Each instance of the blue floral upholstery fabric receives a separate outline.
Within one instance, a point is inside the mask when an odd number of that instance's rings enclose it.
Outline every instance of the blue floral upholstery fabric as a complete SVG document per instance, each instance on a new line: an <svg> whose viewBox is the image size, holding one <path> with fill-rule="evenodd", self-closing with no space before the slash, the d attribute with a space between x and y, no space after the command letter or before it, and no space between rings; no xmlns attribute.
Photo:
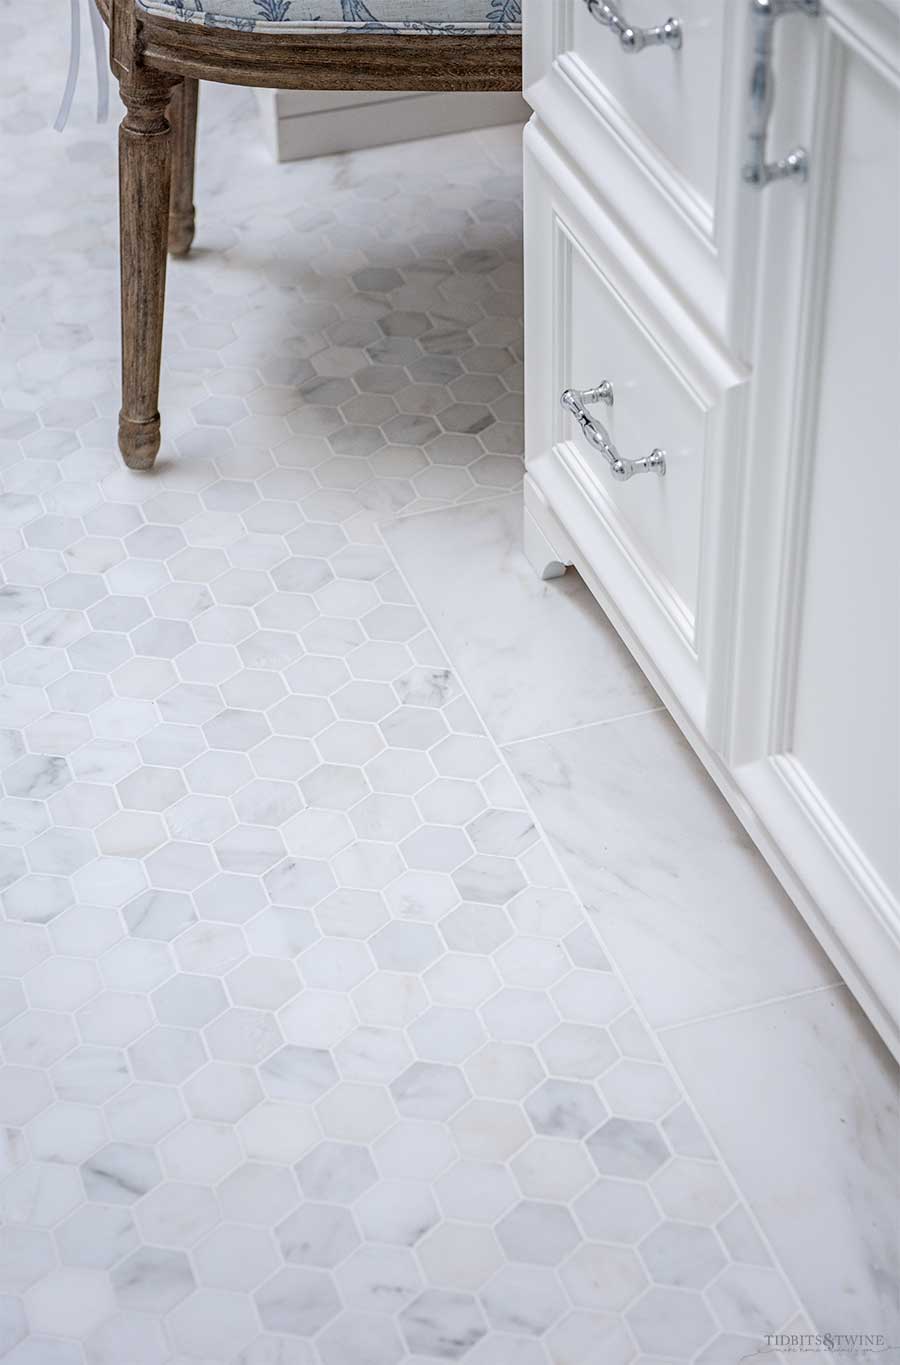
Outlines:
<svg viewBox="0 0 900 1365"><path fill-rule="evenodd" d="M246 31L273 33L396 33L476 35L520 32L522 0L137 0L139 7L156 16Z"/></svg>

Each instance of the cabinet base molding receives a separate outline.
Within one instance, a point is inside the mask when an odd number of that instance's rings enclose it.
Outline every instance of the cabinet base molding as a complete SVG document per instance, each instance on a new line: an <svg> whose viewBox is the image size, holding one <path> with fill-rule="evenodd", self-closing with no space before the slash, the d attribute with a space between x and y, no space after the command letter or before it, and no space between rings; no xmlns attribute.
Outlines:
<svg viewBox="0 0 900 1365"><path fill-rule="evenodd" d="M562 539L553 545L548 537L547 530L538 521L526 505L523 511L523 550L534 571L541 580L546 581L562 577L572 565L571 551L562 547Z"/></svg>
<svg viewBox="0 0 900 1365"><path fill-rule="evenodd" d="M900 977L900 943L892 926L893 904L886 888L865 885L861 859L855 866L851 851L842 850L816 825L814 797L799 774L792 773L790 761L779 755L732 770L712 747L592 565L555 512L539 482L543 463L537 458L525 480L523 550L536 573L543 579L559 577L572 566L580 575L646 675L707 772L894 1056L900 1061L900 1031L896 1014L896 984ZM810 893L811 884L828 889L821 898Z"/></svg>
<svg viewBox="0 0 900 1365"><path fill-rule="evenodd" d="M267 143L276 161L288 162L500 125L525 122L530 110L518 94L489 92L449 93L258 90L256 94Z"/></svg>

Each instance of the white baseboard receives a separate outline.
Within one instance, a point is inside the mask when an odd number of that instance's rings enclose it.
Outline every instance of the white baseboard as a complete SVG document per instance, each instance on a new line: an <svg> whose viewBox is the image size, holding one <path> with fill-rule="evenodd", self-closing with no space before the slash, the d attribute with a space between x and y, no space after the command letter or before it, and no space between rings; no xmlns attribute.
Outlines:
<svg viewBox="0 0 900 1365"><path fill-rule="evenodd" d="M496 93L336 92L268 91L258 91L267 143L277 161L291 161L473 129L526 121L530 111L522 98L514 93Z"/></svg>

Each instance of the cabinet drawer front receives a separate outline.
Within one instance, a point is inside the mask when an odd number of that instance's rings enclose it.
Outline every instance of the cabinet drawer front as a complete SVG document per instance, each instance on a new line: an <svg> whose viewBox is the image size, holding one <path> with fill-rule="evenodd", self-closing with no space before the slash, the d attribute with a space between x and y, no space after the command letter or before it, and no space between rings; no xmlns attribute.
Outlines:
<svg viewBox="0 0 900 1365"><path fill-rule="evenodd" d="M680 19L684 39L680 50L652 46L639 53L626 53L615 33L593 17L584 0L563 0L560 37L562 49L570 54L572 71L580 74L584 89L608 115L623 114L649 145L650 151L672 167L686 194L694 198L701 213L713 220L719 147L721 87L727 6L718 0L618 0L614 6L633 27L647 27L664 22L672 14Z"/></svg>
<svg viewBox="0 0 900 1365"><path fill-rule="evenodd" d="M726 479L737 475L738 416L747 376L719 351L647 267L536 124L526 138L526 231L528 256L527 451L529 471L581 554L603 583L641 642L668 677L680 672L695 696L681 698L695 712L702 707L702 655L709 636L714 585L703 568L713 563L709 541L722 531L717 509ZM665 450L666 474L642 472L622 483L559 401L565 389L593 390L605 380L613 386L613 406L598 404L592 410L625 461L644 459L655 447Z"/></svg>
<svg viewBox="0 0 900 1365"><path fill-rule="evenodd" d="M759 200L742 184L740 173L746 137L746 93L750 70L748 9L743 1L725 4L720 0L620 0L619 9L631 25L650 27L674 15L681 20L683 36L681 50L652 45L637 53L625 52L615 31L595 19L584 0L555 0L525 7L525 95L544 127L564 149L613 216L622 222L681 300L729 349L744 351L748 301L739 284L752 273Z"/></svg>
<svg viewBox="0 0 900 1365"><path fill-rule="evenodd" d="M672 362L625 293L620 292L573 226L557 219L555 249L557 254L560 300L565 314L561 377L577 389L590 389L607 380L613 387L613 405L594 408L622 458L638 459L661 447L665 452L666 474L662 477L640 473L627 482L617 481L604 457L586 441L573 417L560 411L553 449L607 525L615 528L623 546L640 565L689 641L693 643L696 615L704 466L709 408Z"/></svg>

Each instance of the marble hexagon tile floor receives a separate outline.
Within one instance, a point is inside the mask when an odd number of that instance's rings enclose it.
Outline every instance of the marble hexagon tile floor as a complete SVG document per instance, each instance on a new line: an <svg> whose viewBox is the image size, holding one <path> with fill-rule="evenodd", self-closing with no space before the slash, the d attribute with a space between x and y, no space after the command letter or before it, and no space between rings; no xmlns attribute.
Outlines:
<svg viewBox="0 0 900 1365"><path fill-rule="evenodd" d="M54 23L26 38L8 5L0 12L12 61L3 89L4 246L17 268L3 283L2 533L2 919L0 923L0 1357L10 1365L359 1365L464 1361L469 1365L731 1365L797 1316L798 1304L643 1024L381 538L383 518L505 491L520 480L520 245L516 138L503 132L278 169L263 160L247 96L212 97L204 124L198 251L171 271L164 406L167 443L153 476L122 471L113 448L117 385L114 128L93 129L82 104L64 140L46 132L62 39Z"/></svg>

